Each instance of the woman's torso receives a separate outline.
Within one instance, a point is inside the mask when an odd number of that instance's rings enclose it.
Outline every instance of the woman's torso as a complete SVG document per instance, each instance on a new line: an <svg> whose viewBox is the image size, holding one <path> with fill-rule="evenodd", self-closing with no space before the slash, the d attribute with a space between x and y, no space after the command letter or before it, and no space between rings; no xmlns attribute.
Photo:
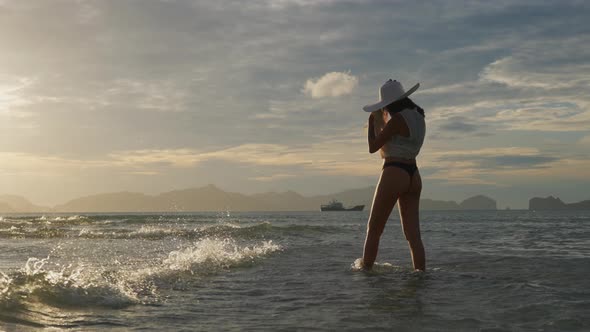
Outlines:
<svg viewBox="0 0 590 332"><path fill-rule="evenodd" d="M400 135L394 135L381 149L380 153L385 162L396 161L408 163L416 163L416 157L419 153L424 141L425 133L425 122L424 117L415 109L406 109L398 113L404 118L409 131L409 136L405 137Z"/></svg>

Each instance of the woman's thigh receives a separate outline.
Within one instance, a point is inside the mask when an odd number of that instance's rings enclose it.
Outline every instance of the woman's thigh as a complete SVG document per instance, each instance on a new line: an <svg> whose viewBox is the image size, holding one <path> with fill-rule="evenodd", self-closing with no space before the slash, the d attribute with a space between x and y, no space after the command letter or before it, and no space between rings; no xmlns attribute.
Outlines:
<svg viewBox="0 0 590 332"><path fill-rule="evenodd" d="M418 170L414 175L410 186L409 187L408 191L401 194L398 200L400 217L404 232L406 238L410 237L410 238L418 236L420 232L419 227L419 206L422 187L422 181Z"/></svg>
<svg viewBox="0 0 590 332"><path fill-rule="evenodd" d="M369 226L375 228L375 230L382 231L389 216L396 202L402 193L408 189L410 179L406 171L396 167L386 167L382 172L381 176L374 195L369 222Z"/></svg>

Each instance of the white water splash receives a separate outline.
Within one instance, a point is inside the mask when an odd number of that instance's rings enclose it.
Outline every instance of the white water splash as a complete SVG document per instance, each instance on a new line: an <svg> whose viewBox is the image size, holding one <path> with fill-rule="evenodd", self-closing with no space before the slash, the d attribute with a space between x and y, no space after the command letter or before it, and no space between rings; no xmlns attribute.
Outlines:
<svg viewBox="0 0 590 332"><path fill-rule="evenodd" d="M226 269L254 262L268 254L282 249L271 241L266 241L253 245L239 245L232 239L205 238L184 249L173 251L158 263L138 268L133 266L120 266L120 269L108 271L101 268L96 269L79 264L65 266L51 261L50 257L44 258L29 258L22 269L9 275L0 272L0 310L12 310L35 303L56 307L79 308L105 307L110 308L121 308L135 304L160 302L157 289L161 287L175 287L180 280L187 277L191 278L220 272Z"/></svg>
<svg viewBox="0 0 590 332"><path fill-rule="evenodd" d="M170 235L174 235L181 234L182 230L175 229L170 227L165 228L149 225L142 225L139 230L133 231L128 234L128 237L159 237L157 238L164 237Z"/></svg>
<svg viewBox="0 0 590 332"><path fill-rule="evenodd" d="M403 270L403 268L402 267L393 265L389 263L381 263L375 262L370 270L366 271L368 272L375 273L380 274L378 273L383 273L394 272ZM351 265L351 270L354 271L364 271L364 269L362 263L362 258L357 258Z"/></svg>
<svg viewBox="0 0 590 332"><path fill-rule="evenodd" d="M8 293L10 284L12 283L12 280L9 276L2 272L0 272L0 299L6 295Z"/></svg>
<svg viewBox="0 0 590 332"><path fill-rule="evenodd" d="M272 240L263 242L259 245L249 247L245 246L240 247L231 239L225 239L207 238L197 242L194 246L177 251L173 251L169 254L168 258L163 261L164 266L171 270L182 271L188 271L192 273L201 271L204 272L221 268L227 268L241 263L250 262L260 257L281 249L279 245L273 244Z"/></svg>
<svg viewBox="0 0 590 332"><path fill-rule="evenodd" d="M3 273L0 274L0 308L13 309L26 302L34 302L59 307L73 307L77 308L88 307L97 307L120 308L141 302L136 292L122 283L106 281L97 271L87 270L82 266L73 267L69 265L57 270L47 268L49 257L41 259L35 258L29 258L22 270L14 273L9 276Z"/></svg>

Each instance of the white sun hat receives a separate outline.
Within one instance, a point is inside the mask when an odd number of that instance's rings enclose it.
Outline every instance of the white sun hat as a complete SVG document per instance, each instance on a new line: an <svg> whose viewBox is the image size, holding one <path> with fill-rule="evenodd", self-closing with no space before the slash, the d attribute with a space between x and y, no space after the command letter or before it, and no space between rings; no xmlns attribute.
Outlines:
<svg viewBox="0 0 590 332"><path fill-rule="evenodd" d="M402 99L410 95L414 92L419 88L420 84L418 83L411 88L407 91L405 91L401 83L395 80L389 79L380 89L380 101L374 104L364 106L363 109L366 112L373 112L383 108L388 105L394 102Z"/></svg>

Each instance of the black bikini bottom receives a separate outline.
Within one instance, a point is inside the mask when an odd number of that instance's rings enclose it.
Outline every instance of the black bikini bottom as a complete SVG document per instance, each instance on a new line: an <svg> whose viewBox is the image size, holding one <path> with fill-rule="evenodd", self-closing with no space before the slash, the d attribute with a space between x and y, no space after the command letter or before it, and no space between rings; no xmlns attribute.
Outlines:
<svg viewBox="0 0 590 332"><path fill-rule="evenodd" d="M415 164L411 164L399 162L391 161L392 162L387 162L383 165L383 169L387 167L396 167L400 168L404 170L409 174L410 178L412 178L414 173L418 170L417 165Z"/></svg>

